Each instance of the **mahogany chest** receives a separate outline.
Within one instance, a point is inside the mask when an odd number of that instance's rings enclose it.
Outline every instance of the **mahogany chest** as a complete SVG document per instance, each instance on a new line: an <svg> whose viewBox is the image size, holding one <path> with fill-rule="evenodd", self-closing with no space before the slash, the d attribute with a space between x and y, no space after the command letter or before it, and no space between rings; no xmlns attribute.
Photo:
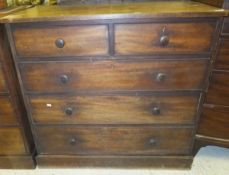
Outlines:
<svg viewBox="0 0 229 175"><path fill-rule="evenodd" d="M28 115L33 134L37 152L36 160L39 166L74 167L146 167L189 168L193 158L193 147L204 95L208 84L211 65L215 57L218 39L222 23L222 16L226 15L226 12L218 8L200 3L187 1L155 2L90 6L68 7L37 7L3 18L8 35L22 95Z"/></svg>

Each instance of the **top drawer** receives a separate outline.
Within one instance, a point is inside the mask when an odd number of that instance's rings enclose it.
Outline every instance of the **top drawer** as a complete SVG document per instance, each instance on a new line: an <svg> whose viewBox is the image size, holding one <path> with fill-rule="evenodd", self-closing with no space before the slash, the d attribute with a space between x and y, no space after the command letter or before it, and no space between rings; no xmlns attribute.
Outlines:
<svg viewBox="0 0 229 175"><path fill-rule="evenodd" d="M108 55L108 35L107 26L103 25L93 25L91 26L55 26L41 27L35 28L37 27L18 27L13 30L13 34L17 55L23 57L38 57L61 56L77 56L100 55Z"/></svg>
<svg viewBox="0 0 229 175"><path fill-rule="evenodd" d="M225 17L224 19L223 26L222 34L228 34L229 32L229 17Z"/></svg>
<svg viewBox="0 0 229 175"><path fill-rule="evenodd" d="M115 53L118 55L142 55L153 54L157 53L161 54L165 53L168 54L189 54L206 53L210 51L213 34L215 29L216 23L208 23L173 23L137 24L121 24L115 25Z"/></svg>

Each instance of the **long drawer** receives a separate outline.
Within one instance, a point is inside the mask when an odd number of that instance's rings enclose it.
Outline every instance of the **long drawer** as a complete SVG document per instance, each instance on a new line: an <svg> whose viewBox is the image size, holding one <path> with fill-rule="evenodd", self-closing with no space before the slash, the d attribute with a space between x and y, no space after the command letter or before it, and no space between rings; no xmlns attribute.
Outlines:
<svg viewBox="0 0 229 175"><path fill-rule="evenodd" d="M164 54L180 54L187 54L206 53L210 52L213 36L214 31L216 26L216 22L210 23L203 22L205 23L165 23L143 24L119 24L115 25L115 53L118 55L134 55Z"/></svg>
<svg viewBox="0 0 229 175"><path fill-rule="evenodd" d="M13 35L17 54L21 57L38 57L61 56L68 56L103 55L108 55L108 33L106 25L89 25L87 26L57 26L35 27L30 26L24 27L20 27L13 30Z"/></svg>
<svg viewBox="0 0 229 175"><path fill-rule="evenodd" d="M205 102L207 103L221 105L229 106L229 72L223 71L215 71L217 72L213 72L212 79L212 80L209 87L208 93L206 94L206 98Z"/></svg>
<svg viewBox="0 0 229 175"><path fill-rule="evenodd" d="M160 60L153 60L151 61L106 61L84 62L53 62L31 63L24 63L19 65L24 86L27 91L40 92L66 92L80 90L166 90L189 89L201 89L205 74L208 62L208 60Z"/></svg>
<svg viewBox="0 0 229 175"><path fill-rule="evenodd" d="M199 99L199 94L195 95L182 95L174 96L176 95L140 96L124 96L116 95L108 96L110 95L94 96L69 96L65 95L51 96L30 96L29 98L31 109L31 113L34 123L43 124L158 124L193 124L195 117Z"/></svg>
<svg viewBox="0 0 229 175"><path fill-rule="evenodd" d="M199 127L198 130L198 134L205 135L212 137L227 139L229 139L229 107L214 105L205 105L202 116L200 119Z"/></svg>
<svg viewBox="0 0 229 175"><path fill-rule="evenodd" d="M76 127L68 125L70 126L52 127L49 126L45 127L36 127L35 129L38 142L37 148L39 154L76 154L80 155L93 154L126 155L162 155L174 154L178 155L182 154L189 154L190 152L193 130L193 128L184 128L162 127L164 128L156 127L82 127Z"/></svg>
<svg viewBox="0 0 229 175"><path fill-rule="evenodd" d="M22 135L22 134L19 128L15 127L4 127L0 128L0 155L19 155L26 154L25 146L24 145L24 141Z"/></svg>
<svg viewBox="0 0 229 175"><path fill-rule="evenodd" d="M14 110L14 106L13 108L10 97L6 96L0 96L0 126L3 125L13 125L18 124L18 120L16 116L16 114Z"/></svg>

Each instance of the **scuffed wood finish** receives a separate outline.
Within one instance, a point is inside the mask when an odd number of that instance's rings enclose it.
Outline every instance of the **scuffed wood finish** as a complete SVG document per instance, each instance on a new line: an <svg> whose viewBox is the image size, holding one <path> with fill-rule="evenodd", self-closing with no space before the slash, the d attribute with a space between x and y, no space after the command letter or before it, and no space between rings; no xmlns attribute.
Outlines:
<svg viewBox="0 0 229 175"><path fill-rule="evenodd" d="M177 96L173 95L165 96L122 96L118 95L112 96L108 95L98 96L57 96L30 96L30 105L33 121L38 124L190 124L194 123L198 101L198 95L192 96ZM159 112L153 108L159 108ZM70 114L66 112L70 109Z"/></svg>
<svg viewBox="0 0 229 175"><path fill-rule="evenodd" d="M33 64L19 64L23 81L26 90L36 92L66 92L80 90L164 90L187 89L201 89L205 74L208 60L181 60L177 61L173 60L165 60L161 61L157 60L151 61L106 61L84 62L48 62ZM159 73L165 74L165 78L160 81L156 80ZM63 83L61 81L61 77L65 74L68 78L67 82Z"/></svg>
<svg viewBox="0 0 229 175"><path fill-rule="evenodd" d="M87 26L48 26L44 28L40 27L38 28L30 27L18 28L14 30L13 34L15 42L16 51L19 56L28 57L32 57L37 56L37 57L60 56L73 56L104 55L108 55L108 33L106 25L91 25ZM55 45L56 39L60 39L64 40L64 44L63 48L59 48Z"/></svg>
<svg viewBox="0 0 229 175"><path fill-rule="evenodd" d="M221 39L221 40L218 56L216 60L215 67L215 69L220 69L229 70L229 38L225 38Z"/></svg>
<svg viewBox="0 0 229 175"><path fill-rule="evenodd" d="M169 168L184 169L190 169L192 162L193 158L190 156L81 156L61 155L40 155L36 157L36 161L38 162L40 168L41 167L50 167L59 168L63 167L64 169L68 164L68 167L90 167L95 168L99 167L118 168L153 168L160 168L164 169L165 167Z"/></svg>
<svg viewBox="0 0 229 175"><path fill-rule="evenodd" d="M14 14L8 16L1 19L1 21L7 23L26 22L49 21L56 21L79 20L107 19L120 19L127 18L125 19L140 18L149 18L158 17L156 18L167 17L169 18L174 17L213 17L224 16L228 13L222 9L200 3L188 1L172 1L166 2L156 1L154 2L138 3L116 4L92 5L73 7L75 6L37 6L33 8L18 12Z"/></svg>
<svg viewBox="0 0 229 175"><path fill-rule="evenodd" d="M8 92L8 90L5 79L2 67L2 65L0 62L0 92Z"/></svg>
<svg viewBox="0 0 229 175"><path fill-rule="evenodd" d="M27 153L25 148L22 134L19 128L13 127L2 127L4 128L0 128L0 155L20 155L25 154Z"/></svg>
<svg viewBox="0 0 229 175"><path fill-rule="evenodd" d="M223 35L227 35L229 32L229 17L225 17L224 20L222 32Z"/></svg>
<svg viewBox="0 0 229 175"><path fill-rule="evenodd" d="M210 84L208 92L206 95L206 99L205 102L207 103L221 105L229 106L229 72L223 72L219 71L217 72L213 72L211 84Z"/></svg>
<svg viewBox="0 0 229 175"><path fill-rule="evenodd" d="M115 25L115 53L118 55L131 55L150 54L154 54L158 53L163 54L180 54L206 53L210 52L212 42L213 34L217 23L163 23L155 24L123 24ZM164 45L160 43L160 39L164 36L168 37L168 44Z"/></svg>
<svg viewBox="0 0 229 175"><path fill-rule="evenodd" d="M200 119L200 122L198 130L198 134L205 135L209 137L219 138L226 139L229 141L229 107L213 105L208 105L206 104L203 111L203 115Z"/></svg>
<svg viewBox="0 0 229 175"><path fill-rule="evenodd" d="M36 139L39 140L38 147L38 154L52 154L61 155L65 154L90 155L100 154L107 155L170 155L182 155L190 153L190 146L193 129L188 127L179 128L167 127L107 127L76 127L69 126L65 127L36 127L37 137ZM75 141L73 144L73 138Z"/></svg>
<svg viewBox="0 0 229 175"><path fill-rule="evenodd" d="M14 108L12 105L10 97L4 96L0 96L0 126L9 125L17 125L19 122L15 113Z"/></svg>

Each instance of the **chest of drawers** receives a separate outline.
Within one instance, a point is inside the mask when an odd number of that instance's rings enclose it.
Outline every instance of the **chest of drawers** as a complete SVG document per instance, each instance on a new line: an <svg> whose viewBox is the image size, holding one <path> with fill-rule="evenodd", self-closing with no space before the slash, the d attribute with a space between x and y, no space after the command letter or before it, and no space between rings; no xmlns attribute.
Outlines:
<svg viewBox="0 0 229 175"><path fill-rule="evenodd" d="M32 129L37 151L36 159L39 166L82 166L97 167L101 166L112 167L151 167L186 168L190 167L193 157L192 153L197 123L202 102L202 95L207 85L210 64L214 54L221 22L222 11L214 11L212 6L197 7L195 2L170 2L168 6L178 5L181 11L188 4L198 11L192 12L184 11L182 15L164 12L156 13L154 8L161 8L160 3L155 2L134 5L112 6L113 13L106 11L107 6L97 6L95 11L91 8L89 14L85 14L85 7L65 8L52 7L55 15L49 13L42 17L42 7L34 8L40 15L39 17L33 16L33 9L25 13L32 15L23 19L24 13L7 17L8 22L15 22L6 25L16 68L24 100ZM203 8L210 8L204 13L197 10ZM131 10L139 11L139 15L134 14ZM63 14L72 12L74 16ZM211 7L214 12L210 13Z"/></svg>

